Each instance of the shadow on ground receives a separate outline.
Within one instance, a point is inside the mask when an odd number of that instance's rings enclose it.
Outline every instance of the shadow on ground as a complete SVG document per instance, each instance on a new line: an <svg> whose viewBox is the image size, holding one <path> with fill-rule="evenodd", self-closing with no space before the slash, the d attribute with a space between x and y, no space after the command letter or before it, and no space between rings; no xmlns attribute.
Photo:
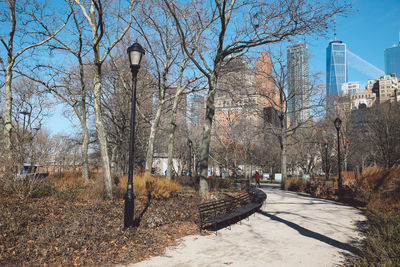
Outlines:
<svg viewBox="0 0 400 267"><path fill-rule="evenodd" d="M285 224L293 229L297 231L302 235L307 237L316 239L320 241L335 247L355 254L359 253L358 249L352 245L341 242L326 236L310 230L303 227L297 224L284 219L272 214L263 211L259 211L258 213L271 219Z"/></svg>

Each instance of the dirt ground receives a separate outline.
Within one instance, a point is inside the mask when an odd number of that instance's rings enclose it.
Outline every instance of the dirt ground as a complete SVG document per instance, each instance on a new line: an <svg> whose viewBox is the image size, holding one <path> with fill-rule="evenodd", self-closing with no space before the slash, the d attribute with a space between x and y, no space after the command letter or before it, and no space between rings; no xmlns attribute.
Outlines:
<svg viewBox="0 0 400 267"><path fill-rule="evenodd" d="M0 198L0 266L6 266L100 266L110 266L116 264L131 263L141 261L152 256L162 254L166 247L175 243L177 239L190 234L198 234L197 219L198 221L197 204L200 200L196 194L190 193L182 193L177 196L166 200L152 200L149 205L147 199L135 199L135 217L139 216L145 210L135 234L123 231L123 201L67 200L56 197L48 197L24 200L13 198Z"/></svg>

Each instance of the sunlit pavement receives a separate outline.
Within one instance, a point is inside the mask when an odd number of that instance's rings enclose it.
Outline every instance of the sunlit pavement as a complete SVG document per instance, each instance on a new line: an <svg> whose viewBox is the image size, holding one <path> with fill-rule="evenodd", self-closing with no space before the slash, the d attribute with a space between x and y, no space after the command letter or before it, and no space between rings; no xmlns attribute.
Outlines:
<svg viewBox="0 0 400 267"><path fill-rule="evenodd" d="M255 214L244 220L239 224L233 225L231 229L222 229L218 231L218 235L213 234L205 236L186 236L177 247L169 247L163 256L153 257L149 260L129 265L133 267L140 266L244 266L336 266L343 262L345 254L355 252L355 244L361 240L362 236L358 230L358 225L366 219L359 210L340 203L311 197L307 195L293 192L280 191L278 185L262 185L262 189L266 192L268 197L262 208L261 212Z"/></svg>

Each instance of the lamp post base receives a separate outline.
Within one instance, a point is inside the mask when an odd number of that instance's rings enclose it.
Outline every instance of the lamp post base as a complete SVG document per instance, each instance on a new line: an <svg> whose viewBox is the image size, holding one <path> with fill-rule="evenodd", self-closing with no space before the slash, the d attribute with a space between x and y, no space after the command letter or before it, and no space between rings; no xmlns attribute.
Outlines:
<svg viewBox="0 0 400 267"><path fill-rule="evenodd" d="M124 226L123 230L126 231L124 230L132 229L134 233L135 229L134 222L134 197L126 195L125 195L124 199L125 199L124 218Z"/></svg>

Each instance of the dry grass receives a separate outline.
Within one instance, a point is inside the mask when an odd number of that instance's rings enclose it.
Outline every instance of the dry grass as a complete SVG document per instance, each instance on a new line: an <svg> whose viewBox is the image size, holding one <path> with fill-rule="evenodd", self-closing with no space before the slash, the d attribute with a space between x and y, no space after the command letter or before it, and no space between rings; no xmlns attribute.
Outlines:
<svg viewBox="0 0 400 267"><path fill-rule="evenodd" d="M59 196L73 199L75 198L87 200L92 199L101 199L103 194L103 183L101 175L97 174L90 174L90 179L88 180L83 179L80 172L64 172L62 173L58 173L54 175L48 176L52 186L53 194Z"/></svg>
<svg viewBox="0 0 400 267"><path fill-rule="evenodd" d="M82 199L97 199L101 197L103 192L103 183L101 175L91 175L89 181L84 180L79 172L66 172L60 175L50 177L52 185L57 195L63 196L78 197ZM164 177L153 177L149 175L141 174L133 176L134 192L137 197L147 197L149 193L152 199L165 199L175 195L182 189L177 182L168 180ZM126 191L128 176L126 175L121 177L113 176L113 189L114 197L118 199L123 197Z"/></svg>
<svg viewBox="0 0 400 267"><path fill-rule="evenodd" d="M347 177L346 181L346 185L352 188L357 198L361 199L365 202L370 204L377 203L385 203L385 205L395 205L400 202L400 166L394 167L390 169L385 169L384 167L375 165L365 168L362 174L356 173L352 176Z"/></svg>
<svg viewBox="0 0 400 267"><path fill-rule="evenodd" d="M294 178L290 179L287 179L282 182L281 187L282 189L290 191L301 192L307 193L317 197L326 198L336 198L334 197L335 191L335 186L332 182L320 181L317 180L313 181L306 181L300 178Z"/></svg>
<svg viewBox="0 0 400 267"><path fill-rule="evenodd" d="M142 196L146 196L150 193L152 198L157 199L165 199L177 194L181 189L180 184L172 180L169 180L164 177L155 177L148 175L142 174L133 176L134 191L135 195L140 197ZM114 178L114 182L117 186L117 190L120 192L125 192L127 187L128 176L126 175L120 178L119 179L119 183L115 181L119 178Z"/></svg>

